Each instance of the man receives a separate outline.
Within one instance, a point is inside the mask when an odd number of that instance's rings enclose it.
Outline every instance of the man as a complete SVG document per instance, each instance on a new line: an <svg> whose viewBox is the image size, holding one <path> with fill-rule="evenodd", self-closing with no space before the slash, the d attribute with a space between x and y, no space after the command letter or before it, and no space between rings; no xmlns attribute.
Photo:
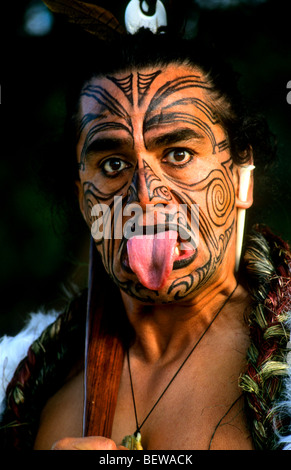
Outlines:
<svg viewBox="0 0 291 470"><path fill-rule="evenodd" d="M106 322L106 333L111 338L119 338L124 355L114 358L112 367L118 379L110 435L105 437L98 434L83 436L83 412L90 393L90 370L85 368L86 393L84 397L84 369L82 359L82 331L75 326L83 323L82 318L74 321L74 338L78 338L78 346L58 338L66 352L66 365L66 382L58 381L50 392L39 399L30 438L35 449L122 449L126 447L141 449L252 449L260 446L260 437L267 433L263 446L272 441L275 431L270 431L269 409L255 409L255 418L249 419L244 410L244 397L250 404L254 393L245 385L256 380L256 374L251 375L247 351L254 357L254 345L246 318L254 319L254 296L246 285L255 282L243 273L239 279L235 271L238 210L251 207L253 179L251 174L244 199L240 195L242 166L252 165L259 155L256 135L251 134L250 120L238 112L239 108L225 81L216 77L214 60L195 52L181 51L180 44L142 32L118 49L114 46L111 51L110 62L94 65L95 71L83 77L73 121L76 138L76 151L79 171L76 183L80 207L110 280L99 279L90 289L90 295L98 290L97 307L89 309L92 325L100 315ZM259 366L269 365L270 402L277 400L282 389L278 376L288 373L285 351L286 342L286 304L279 317L274 309L271 324L276 326L276 340ZM263 266L264 282L253 286L261 298L255 300L260 312L269 305L269 283L275 272L269 256L264 250L268 244L260 233L245 257L254 272L267 258L269 271ZM93 355L102 389L93 389L99 405L90 401L91 416L103 414L101 397L112 392L102 375L98 360ZM20 375L29 370L29 377L23 378L24 396L16 402L25 402L25 386L34 375L35 364L42 363L33 347L32 356L20 369ZM101 340L89 332L89 352L91 341L101 348ZM288 249L282 242L280 256L290 260ZM255 443L256 432L248 427L255 422L260 436ZM46 350L47 339L38 341L39 349ZM8 393L10 399L17 388L14 381ZM60 320L49 331L51 335L59 328ZM243 132L243 126L247 121L249 133ZM265 338L259 338L264 352ZM269 432L261 431L262 421ZM145 58L142 54L146 48L150 51ZM118 58L121 50L125 51L124 57ZM92 263L95 275L99 269ZM77 311L83 310L77 300ZM86 361L93 360L88 352ZM272 372L275 362L277 373Z"/></svg>

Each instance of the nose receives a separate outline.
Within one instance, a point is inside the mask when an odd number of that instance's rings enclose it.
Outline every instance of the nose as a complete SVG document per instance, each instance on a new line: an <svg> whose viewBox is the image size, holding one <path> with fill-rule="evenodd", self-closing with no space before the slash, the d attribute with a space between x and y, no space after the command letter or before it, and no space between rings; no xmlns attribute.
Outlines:
<svg viewBox="0 0 291 470"><path fill-rule="evenodd" d="M148 204L168 204L172 202L172 197L170 192L168 188L161 179L153 170L149 164L144 159L141 166L137 167L135 172L130 186L128 192L129 197L127 202L138 202L143 208Z"/></svg>

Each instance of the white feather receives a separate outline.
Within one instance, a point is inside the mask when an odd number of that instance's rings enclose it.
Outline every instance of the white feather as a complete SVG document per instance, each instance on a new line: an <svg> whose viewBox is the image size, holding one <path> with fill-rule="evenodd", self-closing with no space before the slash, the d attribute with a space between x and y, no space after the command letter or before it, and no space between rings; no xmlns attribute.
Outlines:
<svg viewBox="0 0 291 470"><path fill-rule="evenodd" d="M3 336L0 340L0 419L4 409L4 405L3 401L5 397L6 388L12 378L17 367L20 362L27 354L29 348L33 341L39 337L42 332L49 324L53 323L59 314L60 313L53 310L46 313L41 312L35 313L31 313L27 322L23 329L15 336Z"/></svg>

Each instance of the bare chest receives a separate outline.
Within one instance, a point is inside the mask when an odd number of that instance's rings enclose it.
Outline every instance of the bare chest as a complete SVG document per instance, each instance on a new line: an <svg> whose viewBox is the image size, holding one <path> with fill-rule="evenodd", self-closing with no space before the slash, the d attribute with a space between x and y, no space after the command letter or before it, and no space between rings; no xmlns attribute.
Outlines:
<svg viewBox="0 0 291 470"><path fill-rule="evenodd" d="M214 347L206 343L192 361L188 362L163 395L165 388L177 367L158 369L153 373L152 368L133 367L133 382L138 425L141 425L142 445L145 450L157 449L166 450L195 450L218 449L229 450L242 449L253 449L244 412L244 402L238 384L238 376L244 371L247 342L234 340ZM83 373L80 373L55 395L51 398L43 411L41 422L36 442L36 448L48 449L58 439L69 436L82 437L83 405ZM133 434L137 427L130 381L125 360L118 396L111 438L120 445L124 436Z"/></svg>
<svg viewBox="0 0 291 470"><path fill-rule="evenodd" d="M161 372L142 382L140 374L133 383L135 399L136 417L135 413L132 392L126 369L122 377L114 421L112 437L115 442L121 443L123 437L134 432L137 427L136 420L141 427L142 443L144 449L177 450L237 449L244 450L253 448L244 413L244 399L238 385L238 378L245 366L244 356L234 351L227 356L222 351L217 353L217 357L198 358L187 366L164 393L165 386L171 374Z"/></svg>

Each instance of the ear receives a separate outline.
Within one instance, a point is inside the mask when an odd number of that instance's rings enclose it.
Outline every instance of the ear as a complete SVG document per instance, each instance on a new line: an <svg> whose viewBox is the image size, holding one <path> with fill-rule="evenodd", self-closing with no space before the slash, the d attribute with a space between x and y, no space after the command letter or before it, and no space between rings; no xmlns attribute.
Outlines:
<svg viewBox="0 0 291 470"><path fill-rule="evenodd" d="M79 206L82 214L85 220L86 220L85 216L84 199L84 194L82 186L80 180L76 180L75 183L76 191L79 203Z"/></svg>
<svg viewBox="0 0 291 470"><path fill-rule="evenodd" d="M253 187L254 183L253 174L254 167L252 158L246 165L240 166L235 166L235 177L236 195L236 199L235 203L236 207L242 209L246 209L250 208L253 203Z"/></svg>

